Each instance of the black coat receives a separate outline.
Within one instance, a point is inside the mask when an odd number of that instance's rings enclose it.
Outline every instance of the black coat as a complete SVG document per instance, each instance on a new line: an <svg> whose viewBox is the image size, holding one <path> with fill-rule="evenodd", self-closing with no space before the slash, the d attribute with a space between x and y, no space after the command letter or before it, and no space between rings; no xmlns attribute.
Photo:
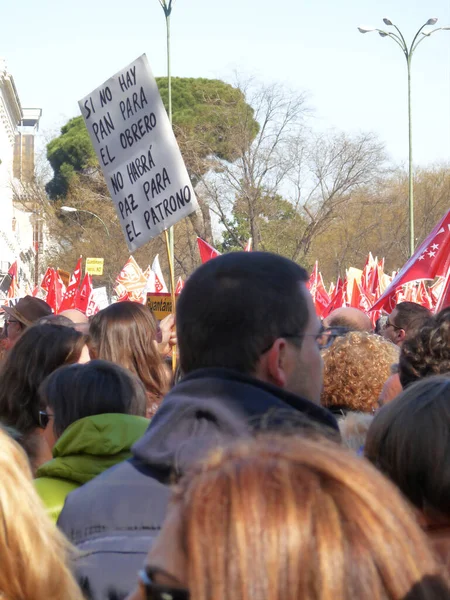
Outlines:
<svg viewBox="0 0 450 600"><path fill-rule="evenodd" d="M187 465L215 445L227 439L247 435L251 429L271 429L309 423L339 432L336 421L329 411L279 388L233 371L222 369L202 369L187 376L169 392L144 435L132 448L133 458L110 469L70 494L57 524L83 554L77 565L78 578L96 600L124 598L136 582L136 573L142 565L148 550L164 519L169 498L171 482L183 473Z"/></svg>

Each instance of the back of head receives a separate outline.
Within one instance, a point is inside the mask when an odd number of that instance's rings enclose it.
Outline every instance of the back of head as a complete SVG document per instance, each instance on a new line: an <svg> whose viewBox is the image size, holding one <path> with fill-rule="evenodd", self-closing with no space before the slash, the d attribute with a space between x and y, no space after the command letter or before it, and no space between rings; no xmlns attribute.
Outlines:
<svg viewBox="0 0 450 600"><path fill-rule="evenodd" d="M308 275L303 268L286 258L274 254L259 252L239 252L224 255L209 261L196 270L187 281L177 305L177 335L179 344L181 369L186 374L197 369L209 367L223 367L249 374L253 373L263 349L272 341L284 333L302 333L309 318L304 294L299 284L308 280Z"/></svg>
<svg viewBox="0 0 450 600"><path fill-rule="evenodd" d="M450 306L431 318L428 318L425 324L414 336L407 338L403 344L400 355L399 370L400 380L404 388L410 384L422 378L434 375L450 373Z"/></svg>
<svg viewBox="0 0 450 600"><path fill-rule="evenodd" d="M0 576L0 594L2 598L23 598L41 600L82 600L82 595L68 568L70 548L66 540L50 520L33 486L30 469L25 454L9 436L0 429L0 556L1 563Z"/></svg>
<svg viewBox="0 0 450 600"><path fill-rule="evenodd" d="M217 450L203 463L186 475L175 492L170 516L177 515L179 526L178 544L186 557L186 586L195 600L239 598L249 600L316 600L328 598L370 598L403 600L414 587L417 599L439 598L423 580L426 576L440 580L440 592L447 588L444 578L412 513L395 488L365 461L354 457L336 445L322 441L295 437L268 436L252 441L241 441L226 449Z"/></svg>
<svg viewBox="0 0 450 600"><path fill-rule="evenodd" d="M136 375L143 383L148 393L157 396L162 396L167 390L167 378L163 362L156 345L157 335L157 323L151 311L145 306L132 302L120 302L111 305L97 313L91 320L90 329L92 352L95 358L112 362L127 369Z"/></svg>
<svg viewBox="0 0 450 600"><path fill-rule="evenodd" d="M397 347L390 342L374 334L363 332L351 332L345 336L337 338L333 345L323 352L324 366L324 383L322 395L322 405L328 408L337 414L349 411L371 412L378 408L377 401L384 384L390 375L392 365L398 361L399 352Z"/></svg>
<svg viewBox="0 0 450 600"><path fill-rule="evenodd" d="M325 318L323 323L325 328L334 327L344 327L351 331L358 331L373 332L373 327L370 318L361 310L351 307L340 307L333 311Z"/></svg>
<svg viewBox="0 0 450 600"><path fill-rule="evenodd" d="M28 434L39 426L39 402L38 389L44 378L60 366L77 362L88 339L80 333L71 328L59 325L46 324L29 327L8 354L1 366L0 375L0 421L19 430L21 433Z"/></svg>
<svg viewBox="0 0 450 600"><path fill-rule="evenodd" d="M396 305L395 310L395 326L404 330L406 334L406 338L413 336L420 330L422 326L426 324L429 319L432 315L430 311L425 307L416 303L406 301L408 302L402 302Z"/></svg>
<svg viewBox="0 0 450 600"><path fill-rule="evenodd" d="M44 411L47 406L51 408L54 417L53 426L55 434L58 438L70 424L78 420L90 416L108 413L115 413L145 416L147 399L145 389L139 379L128 371L107 361L95 360L85 364L79 364L61 367L51 374L42 384L40 389L41 407Z"/></svg>
<svg viewBox="0 0 450 600"><path fill-rule="evenodd" d="M411 386L383 408L376 416L369 430L365 448L366 457L392 480L401 490L407 498L429 518L431 522L438 521L443 517L448 523L450 515L450 377L437 376L427 378Z"/></svg>

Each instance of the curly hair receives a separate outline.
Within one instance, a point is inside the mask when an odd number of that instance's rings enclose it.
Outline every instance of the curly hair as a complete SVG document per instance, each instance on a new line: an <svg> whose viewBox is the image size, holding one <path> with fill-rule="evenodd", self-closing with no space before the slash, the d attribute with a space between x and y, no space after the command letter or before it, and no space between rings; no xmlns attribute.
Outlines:
<svg viewBox="0 0 450 600"><path fill-rule="evenodd" d="M351 411L370 412L378 408L377 401L385 381L390 377L392 364L398 362L399 350L395 345L379 336L364 332L352 332L335 341L331 347L324 351L323 355L324 365L324 385L322 395L322 405L334 411Z"/></svg>
<svg viewBox="0 0 450 600"><path fill-rule="evenodd" d="M399 375L403 388L412 383L427 376L450 373L450 306L441 311L426 323L415 336L404 341L400 354Z"/></svg>

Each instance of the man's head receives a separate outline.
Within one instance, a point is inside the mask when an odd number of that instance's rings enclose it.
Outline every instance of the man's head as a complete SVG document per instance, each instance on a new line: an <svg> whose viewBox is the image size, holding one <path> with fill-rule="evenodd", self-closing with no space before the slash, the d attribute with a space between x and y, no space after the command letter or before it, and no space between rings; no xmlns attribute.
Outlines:
<svg viewBox="0 0 450 600"><path fill-rule="evenodd" d="M323 321L324 327L326 329L332 327L344 327L351 331L365 331L370 333L373 331L373 327L370 318L361 310L351 307L340 307L331 312Z"/></svg>
<svg viewBox="0 0 450 600"><path fill-rule="evenodd" d="M400 347L406 338L414 336L429 319L432 316L429 310L423 306L413 302L402 302L397 305L390 315L389 315L382 331L382 336Z"/></svg>
<svg viewBox="0 0 450 600"><path fill-rule="evenodd" d="M44 301L38 298L27 295L19 300L15 306L11 307L2 307L6 314L7 336L11 346L15 344L22 334L27 328L35 323L42 317L51 315L52 311L49 305Z"/></svg>
<svg viewBox="0 0 450 600"><path fill-rule="evenodd" d="M320 331L320 323L316 316L312 299L305 285L309 275L304 269L286 258L272 254L257 252L248 253L243 252L223 255L208 262L195 271L186 283L177 305L177 333L180 352L180 365L183 372L188 373L199 368L218 367L233 369L273 384L318 403L322 384L322 361L316 339Z"/></svg>

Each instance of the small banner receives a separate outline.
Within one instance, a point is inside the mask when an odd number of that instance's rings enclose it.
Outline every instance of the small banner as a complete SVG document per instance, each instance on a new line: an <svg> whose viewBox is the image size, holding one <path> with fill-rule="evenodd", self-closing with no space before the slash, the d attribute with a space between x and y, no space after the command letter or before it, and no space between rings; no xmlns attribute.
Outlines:
<svg viewBox="0 0 450 600"><path fill-rule="evenodd" d="M86 97L79 101L79 105L117 212L128 247L133 251L196 210L198 206L192 186L155 80L145 55L143 55L112 77Z"/></svg>
<svg viewBox="0 0 450 600"><path fill-rule="evenodd" d="M104 258L86 258L86 273L93 275L103 275L104 262Z"/></svg>

